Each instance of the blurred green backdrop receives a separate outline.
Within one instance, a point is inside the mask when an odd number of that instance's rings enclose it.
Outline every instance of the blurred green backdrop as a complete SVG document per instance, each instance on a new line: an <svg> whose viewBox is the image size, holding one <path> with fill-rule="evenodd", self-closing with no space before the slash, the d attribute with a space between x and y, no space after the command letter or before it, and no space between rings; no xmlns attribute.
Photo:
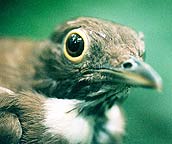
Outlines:
<svg viewBox="0 0 172 144"><path fill-rule="evenodd" d="M69 19L80 16L90 16L104 18L133 27L138 31L144 32L147 52L147 56L146 61L154 67L159 73L161 75L164 82L163 92L159 93L157 91L146 89L133 89L128 98L123 105L127 119L127 129L126 136L124 140L124 144L172 144L172 1L170 0L99 0L95 1L89 0L53 0L49 1L43 0L0 0L0 36L21 37L27 37L31 39L46 39L55 26Z"/></svg>

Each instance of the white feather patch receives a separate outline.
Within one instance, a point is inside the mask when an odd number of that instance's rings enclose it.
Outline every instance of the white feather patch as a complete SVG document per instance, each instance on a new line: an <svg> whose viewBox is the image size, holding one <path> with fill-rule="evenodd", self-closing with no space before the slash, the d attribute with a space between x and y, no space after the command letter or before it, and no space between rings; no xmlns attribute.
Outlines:
<svg viewBox="0 0 172 144"><path fill-rule="evenodd" d="M106 115L108 119L108 122L106 123L106 127L110 133L112 133L114 135L120 135L124 134L125 130L124 132L125 128L125 123L123 115L119 107L120 106L115 105L108 111L107 111Z"/></svg>
<svg viewBox="0 0 172 144"><path fill-rule="evenodd" d="M0 94L3 93L14 94L14 92L9 89L8 89L4 87L0 87Z"/></svg>
<svg viewBox="0 0 172 144"><path fill-rule="evenodd" d="M70 143L70 144L83 143L90 143L91 139L92 139L93 131L90 125L88 120L83 118L84 117L78 116L77 110L72 110L79 101L75 100L68 100L52 98L50 100L50 98L46 100L45 105L45 110L46 112L44 124L48 129L48 133L49 131L50 133L64 136Z"/></svg>

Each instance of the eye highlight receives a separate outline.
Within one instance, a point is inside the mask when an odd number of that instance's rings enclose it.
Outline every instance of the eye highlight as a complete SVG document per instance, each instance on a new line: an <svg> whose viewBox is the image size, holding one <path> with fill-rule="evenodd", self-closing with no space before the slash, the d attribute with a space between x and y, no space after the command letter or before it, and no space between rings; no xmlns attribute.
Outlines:
<svg viewBox="0 0 172 144"><path fill-rule="evenodd" d="M75 30L70 31L65 38L64 43L64 54L67 59L75 63L80 63L83 58L88 47L88 40L86 35L83 31L79 29L75 29Z"/></svg>

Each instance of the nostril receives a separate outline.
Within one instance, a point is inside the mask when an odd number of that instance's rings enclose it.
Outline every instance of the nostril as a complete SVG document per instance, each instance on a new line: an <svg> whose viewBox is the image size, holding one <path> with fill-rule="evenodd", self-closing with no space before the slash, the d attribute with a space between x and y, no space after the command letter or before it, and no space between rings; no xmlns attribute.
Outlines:
<svg viewBox="0 0 172 144"><path fill-rule="evenodd" d="M123 63L123 68L128 69L132 67L133 66L132 63L128 62L124 62L126 63Z"/></svg>

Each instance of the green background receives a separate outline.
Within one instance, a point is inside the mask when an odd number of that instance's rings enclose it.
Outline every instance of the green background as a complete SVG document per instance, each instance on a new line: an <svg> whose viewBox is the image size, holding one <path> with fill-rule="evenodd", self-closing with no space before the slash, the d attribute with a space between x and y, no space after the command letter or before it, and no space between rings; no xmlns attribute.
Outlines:
<svg viewBox="0 0 172 144"><path fill-rule="evenodd" d="M124 140L124 144L172 144L172 61L172 0L99 0L95 1L89 0L54 0L50 1L40 0L0 0L0 36L26 37L34 39L44 39L48 37L55 26L65 21L66 20L80 16L90 16L104 18L133 27L138 31L144 32L147 52L146 61L154 67L162 77L164 85L163 86L163 91L160 93L154 90L138 88L132 90L128 98L123 105L127 119L127 129L126 136Z"/></svg>

